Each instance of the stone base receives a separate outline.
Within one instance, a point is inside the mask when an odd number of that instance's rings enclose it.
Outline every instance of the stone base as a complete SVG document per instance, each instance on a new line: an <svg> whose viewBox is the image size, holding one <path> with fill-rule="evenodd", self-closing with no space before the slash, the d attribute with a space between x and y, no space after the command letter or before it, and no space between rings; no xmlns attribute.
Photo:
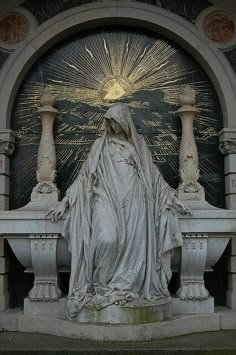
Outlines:
<svg viewBox="0 0 236 355"><path fill-rule="evenodd" d="M136 324L160 322L164 320L168 320L172 318L172 300L167 298L162 298L154 302L150 302L145 300L138 300L130 302L123 306L113 305L106 307L100 310L96 310L93 304L85 305L77 317L72 320L80 323L105 324ZM27 315L50 316L58 316L65 317L65 306L66 298L62 298L55 302L36 302L32 301L28 298L24 298L24 314Z"/></svg>
<svg viewBox="0 0 236 355"><path fill-rule="evenodd" d="M119 342L138 342L149 341L183 335L211 331L217 331L221 329L236 329L236 313L224 312L212 314L205 314L183 315L162 322L139 324L89 324L70 321L50 316L41 316L25 315L18 311L11 310L8 312L0 312L0 331L12 331L47 334L84 340ZM146 352L141 350L140 354Z"/></svg>
<svg viewBox="0 0 236 355"><path fill-rule="evenodd" d="M172 298L173 308L173 313L176 314L199 314L210 313L214 313L214 298L212 297L207 298L209 299L203 300L181 300L178 298Z"/></svg>
<svg viewBox="0 0 236 355"><path fill-rule="evenodd" d="M52 201L57 202L60 200L60 195L59 191L54 191L50 193L40 193L33 191L31 194L31 201L34 202L52 202Z"/></svg>
<svg viewBox="0 0 236 355"><path fill-rule="evenodd" d="M143 300L137 300L130 302L123 306L115 305L111 305L100 310L96 310L93 304L89 304L84 307L79 314L76 319L79 323L108 324L133 324L152 323L170 319L172 318L172 303L171 299L162 297L154 302Z"/></svg>
<svg viewBox="0 0 236 355"><path fill-rule="evenodd" d="M195 200L202 201L206 200L205 199L205 193L203 189L199 189L199 191L197 192L192 192L194 193L189 192L185 192L180 188L177 189L178 197L181 201Z"/></svg>
<svg viewBox="0 0 236 355"><path fill-rule="evenodd" d="M57 301L51 302L41 302L31 301L28 297L24 299L24 314L26 315L30 315L51 316L64 316L65 312L65 298L61 298Z"/></svg>

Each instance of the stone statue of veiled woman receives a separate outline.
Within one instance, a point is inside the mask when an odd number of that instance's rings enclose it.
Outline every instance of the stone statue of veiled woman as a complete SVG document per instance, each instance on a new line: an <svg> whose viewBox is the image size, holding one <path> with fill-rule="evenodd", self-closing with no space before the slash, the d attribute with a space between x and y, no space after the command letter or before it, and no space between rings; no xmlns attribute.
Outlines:
<svg viewBox="0 0 236 355"><path fill-rule="evenodd" d="M169 296L168 285L171 275L170 262L172 249L182 245L182 238L179 226L177 212L186 213L191 212L176 198L176 192L164 180L152 160L151 154L142 136L137 134L128 106L123 103L116 103L109 108L105 116L105 133L95 141L87 158L71 187L67 190L66 195L56 210L51 210L53 221L62 216L68 206L69 212L65 222L64 237L68 239L69 247L72 256L69 292L67 306L70 317L75 317L86 303L91 302L99 309L112 304L123 304L134 299L154 300L160 297Z"/></svg>

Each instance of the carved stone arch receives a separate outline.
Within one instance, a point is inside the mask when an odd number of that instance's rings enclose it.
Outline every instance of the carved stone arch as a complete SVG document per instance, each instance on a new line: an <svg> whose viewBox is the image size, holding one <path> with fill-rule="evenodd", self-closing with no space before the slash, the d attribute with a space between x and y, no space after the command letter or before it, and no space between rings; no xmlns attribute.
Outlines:
<svg viewBox="0 0 236 355"><path fill-rule="evenodd" d="M102 3L95 3L79 6L61 13L39 26L35 32L28 40L25 44L14 52L4 66L0 76L1 87L0 92L0 104L1 110L0 125L0 129L10 128L10 121L12 108L16 93L24 77L33 64L44 52L64 38L73 33L102 25L119 25L124 24L124 19L126 25L152 30L157 32L174 41L188 51L201 65L210 78L215 88L219 98L222 110L224 122L224 127L232 128L236 126L235 114L236 110L236 82L234 72L222 53L213 47L200 33L193 25L181 17L164 9L155 6L126 1L114 2L106 1Z"/></svg>

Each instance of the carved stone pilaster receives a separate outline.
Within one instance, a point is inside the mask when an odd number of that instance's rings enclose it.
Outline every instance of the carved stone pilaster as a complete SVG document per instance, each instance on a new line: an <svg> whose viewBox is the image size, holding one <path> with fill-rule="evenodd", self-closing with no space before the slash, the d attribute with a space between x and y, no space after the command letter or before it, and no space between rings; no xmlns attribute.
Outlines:
<svg viewBox="0 0 236 355"><path fill-rule="evenodd" d="M57 301L61 295L61 291L58 286L58 278L57 271L56 254L58 235L30 235L31 245L31 254L33 270L35 278L33 287L29 293L29 297L31 301L39 301L43 302L52 301Z"/></svg>
<svg viewBox="0 0 236 355"><path fill-rule="evenodd" d="M206 263L207 251L207 244L208 234L186 234L184 237L184 242L182 247L181 264L181 276L180 274L181 286L177 292L177 296L182 300L203 300L209 298L209 293L205 286L204 279L203 277Z"/></svg>
<svg viewBox="0 0 236 355"><path fill-rule="evenodd" d="M4 154L8 156L12 155L14 151L15 147L15 144L13 142L9 141L7 141L0 139L0 154Z"/></svg>
<svg viewBox="0 0 236 355"><path fill-rule="evenodd" d="M219 149L222 155L233 154L235 154L236 152L236 138L235 140L231 139L226 139L219 143Z"/></svg>

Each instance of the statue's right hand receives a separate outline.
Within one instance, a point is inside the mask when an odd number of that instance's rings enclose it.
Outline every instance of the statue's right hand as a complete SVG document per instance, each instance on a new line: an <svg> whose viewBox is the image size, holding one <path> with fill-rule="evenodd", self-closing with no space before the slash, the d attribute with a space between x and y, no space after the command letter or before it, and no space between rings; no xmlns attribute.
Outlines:
<svg viewBox="0 0 236 355"><path fill-rule="evenodd" d="M65 204L61 202L57 207L58 208L52 208L47 211L46 216L52 215L51 216L51 218L52 222L56 221L61 218L64 214L66 209L66 204Z"/></svg>

